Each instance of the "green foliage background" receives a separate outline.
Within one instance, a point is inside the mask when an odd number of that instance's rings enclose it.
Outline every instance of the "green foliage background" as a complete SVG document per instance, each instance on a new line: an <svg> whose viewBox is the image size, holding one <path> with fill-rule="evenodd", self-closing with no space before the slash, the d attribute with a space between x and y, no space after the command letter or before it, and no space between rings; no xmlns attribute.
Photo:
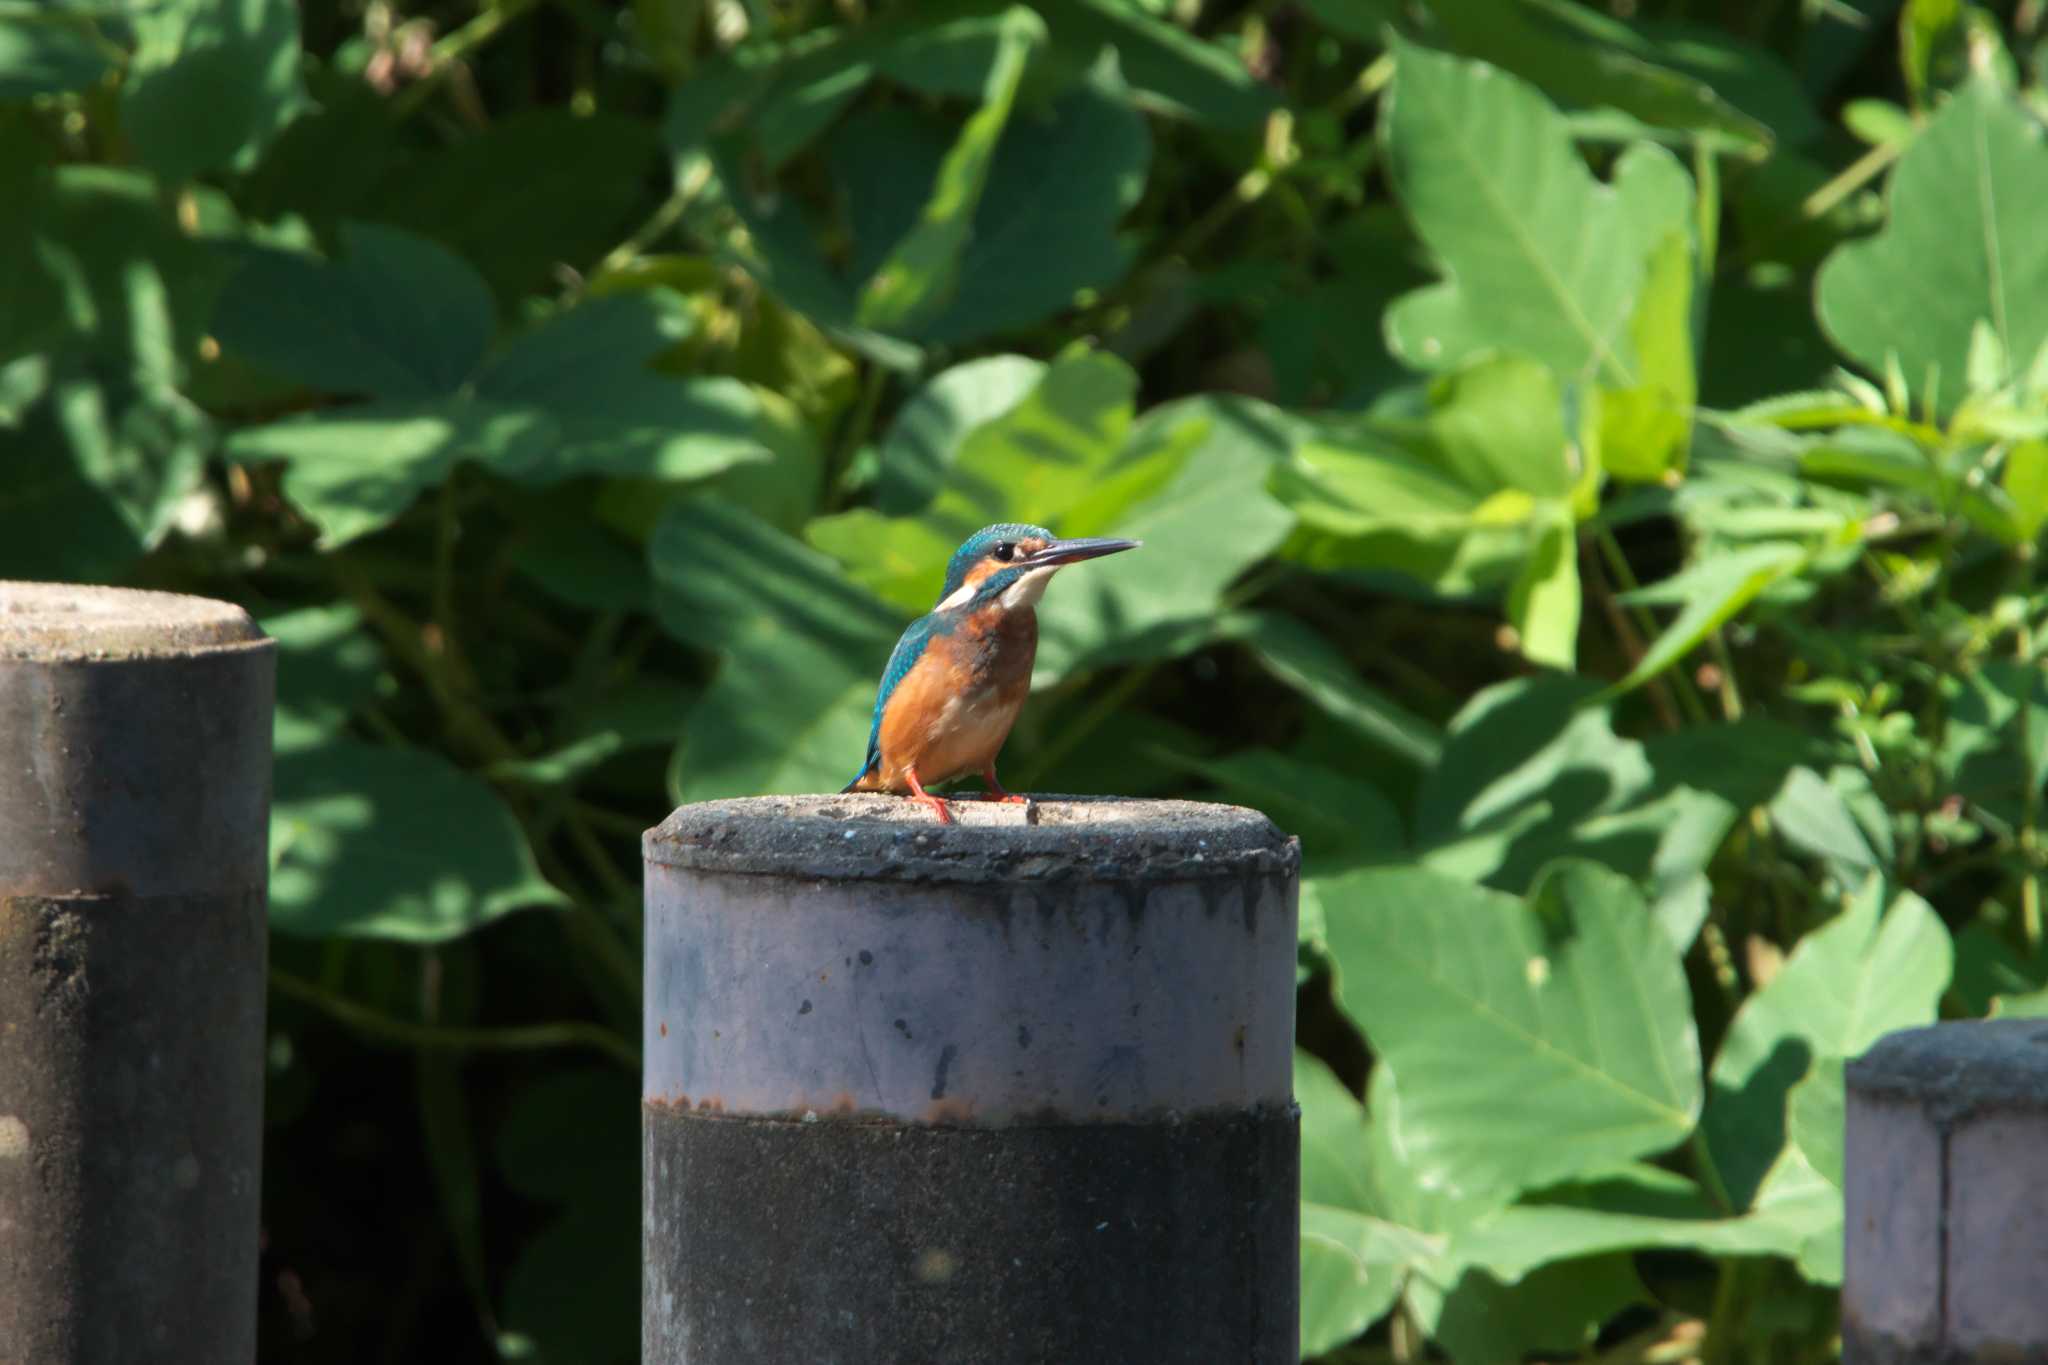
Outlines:
<svg viewBox="0 0 2048 1365"><path fill-rule="evenodd" d="M637 1343L638 833L672 800L837 787L858 764L875 675L963 532L999 518L1146 538L1143 555L1064 578L1047 598L1038 684L1005 764L1020 789L1198 795L1259 805L1303 838L1304 1348L1342 1360L1827 1360L1836 1351L1842 1062L1886 1030L1940 1017L2048 1011L2039 815L2048 760L2037 542L2048 516L2048 184L2041 5L1989 10L1957 1L1403 0L778 3L766 1L0 0L0 576L91 579L197 591L246 603L281 642L264 1323L269 1358L624 1361Z"/></svg>

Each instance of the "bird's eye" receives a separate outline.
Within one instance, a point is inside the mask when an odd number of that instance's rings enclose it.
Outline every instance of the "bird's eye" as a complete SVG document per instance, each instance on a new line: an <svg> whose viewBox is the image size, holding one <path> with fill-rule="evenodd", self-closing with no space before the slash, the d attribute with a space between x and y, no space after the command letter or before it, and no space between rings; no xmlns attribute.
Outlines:
<svg viewBox="0 0 2048 1365"><path fill-rule="evenodd" d="M1004 541L998 543L993 549L992 554L995 559L1001 562L1009 562L1016 557L1017 547L1014 542Z"/></svg>

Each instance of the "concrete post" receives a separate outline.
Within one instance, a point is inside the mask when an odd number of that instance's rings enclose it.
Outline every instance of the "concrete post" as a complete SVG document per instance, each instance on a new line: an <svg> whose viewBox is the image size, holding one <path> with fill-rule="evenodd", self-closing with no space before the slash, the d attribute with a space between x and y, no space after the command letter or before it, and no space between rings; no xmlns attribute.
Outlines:
<svg viewBox="0 0 2048 1365"><path fill-rule="evenodd" d="M0 1360L19 1365L147 1361L176 1365L229 1365L254 1359L266 941L267 828L275 649L241 610L221 603L159 593L0 582Z"/></svg>
<svg viewBox="0 0 2048 1365"><path fill-rule="evenodd" d="M1297 1360L1299 1121L1290 1096L1299 846L1253 810L1180 802L1055 799L1022 806L958 802L951 828L908 800L858 795L735 800L684 807L645 838L647 926L643 1176L645 1365L968 1365L1043 1361L1292 1365Z"/></svg>
<svg viewBox="0 0 2048 1365"><path fill-rule="evenodd" d="M1847 1068L1845 1175L1846 1256L1842 1306L1844 1359L1850 1365L1916 1365L1935 1362L2048 1360L2048 1018L1946 1023L1888 1035Z"/></svg>

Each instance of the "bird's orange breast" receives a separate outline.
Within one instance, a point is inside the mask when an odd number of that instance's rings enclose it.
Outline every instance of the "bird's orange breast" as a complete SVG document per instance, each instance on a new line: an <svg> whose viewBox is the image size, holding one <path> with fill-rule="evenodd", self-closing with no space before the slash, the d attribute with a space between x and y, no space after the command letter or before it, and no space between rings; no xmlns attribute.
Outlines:
<svg viewBox="0 0 2048 1365"><path fill-rule="evenodd" d="M1037 638L1035 615L1027 609L1004 612L992 609L963 622L950 633L934 636L918 661L891 695L883 716L879 738L880 759L873 789L908 792L907 772L914 767L921 783L930 784L980 770L994 762L1028 694Z"/></svg>

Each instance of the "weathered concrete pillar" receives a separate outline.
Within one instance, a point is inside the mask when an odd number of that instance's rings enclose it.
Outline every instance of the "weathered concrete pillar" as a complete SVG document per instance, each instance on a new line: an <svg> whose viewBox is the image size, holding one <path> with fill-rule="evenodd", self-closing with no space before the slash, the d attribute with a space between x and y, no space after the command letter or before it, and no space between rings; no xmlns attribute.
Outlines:
<svg viewBox="0 0 2048 1365"><path fill-rule="evenodd" d="M1973 1361L2048 1361L2048 1019L1944 1023L1889 1035L1848 1066L1845 1161L1846 1260L1842 1310L1845 1361L1852 1365L1913 1365Z"/></svg>
<svg viewBox="0 0 2048 1365"><path fill-rule="evenodd" d="M968 1365L1043 1361L1292 1365L1297 1357L1299 1151L1291 1087L1298 844L1249 809L1179 802L1055 799L1032 807L956 802L951 828L908 800L857 796L740 799L685 807L647 836L643 1346L644 1365Z"/></svg>
<svg viewBox="0 0 2048 1365"><path fill-rule="evenodd" d="M229 1365L254 1358L266 948L265 904L274 647L237 607L171 594L0 582L0 1360L19 1365L146 1361L174 1365Z"/></svg>

